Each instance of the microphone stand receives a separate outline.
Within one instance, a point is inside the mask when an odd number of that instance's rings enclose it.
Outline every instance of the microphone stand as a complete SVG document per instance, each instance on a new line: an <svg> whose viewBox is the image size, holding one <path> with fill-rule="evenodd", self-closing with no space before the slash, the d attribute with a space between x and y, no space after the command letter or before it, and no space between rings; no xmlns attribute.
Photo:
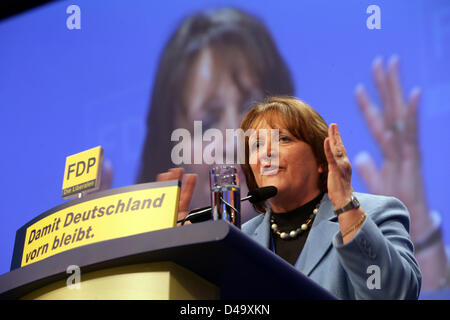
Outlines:
<svg viewBox="0 0 450 320"><path fill-rule="evenodd" d="M253 203L266 200L276 195L277 191L276 187L272 186L266 186L268 187L259 188L254 190L245 197L240 199L241 202L248 200ZM181 223L183 225L188 219L192 222L200 222L208 220L211 217L201 217L206 213L211 212L212 207L208 206L210 207L205 207L191 210L183 219L177 221L177 223ZM234 212L240 214L235 208L221 197L219 199L229 207L233 209ZM254 191L259 190L258 193Z"/></svg>
<svg viewBox="0 0 450 320"><path fill-rule="evenodd" d="M209 211L211 211L211 207L209 206L210 207L205 207L197 209L192 210L185 218L177 221L177 223L181 223L181 225L184 225L187 220L191 220L191 218L194 218L195 220L195 217L200 216ZM220 199L228 206L234 210L234 211L239 213L232 205L227 202L221 197ZM240 199L241 202L248 200L252 198L252 194Z"/></svg>

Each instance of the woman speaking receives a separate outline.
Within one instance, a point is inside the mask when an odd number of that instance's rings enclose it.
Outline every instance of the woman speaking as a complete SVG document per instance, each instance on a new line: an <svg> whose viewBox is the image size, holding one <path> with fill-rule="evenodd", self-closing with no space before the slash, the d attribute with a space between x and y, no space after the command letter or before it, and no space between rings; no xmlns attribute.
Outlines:
<svg viewBox="0 0 450 320"><path fill-rule="evenodd" d="M266 202L254 204L255 210L261 214L242 225L242 231L263 246L274 252L301 272L339 298L344 299L417 299L420 293L421 273L413 252L413 246L409 236L409 214L405 206L395 198L353 192L351 184L351 166L336 124L328 125L318 113L302 101L288 97L273 97L253 106L242 119L241 128L246 132L254 132L245 139L245 162L242 166L249 190L266 186L275 186L279 192ZM183 175L183 168L177 168L158 175L158 180L183 179L178 216L179 220L186 216L196 181L196 175L190 174ZM266 133L278 128L278 138L275 142Z"/></svg>
<svg viewBox="0 0 450 320"><path fill-rule="evenodd" d="M405 206L395 198L353 192L351 184L351 166L336 124L328 126L319 114L308 105L294 98L274 97L252 107L241 122L242 130L254 129L256 133L246 139L246 161L242 166L249 190L259 187L274 186L278 189L277 195L266 202L253 205L261 214L243 225L242 230L260 244L273 251L327 290L342 299L417 299L420 292L421 274L413 253L413 247L409 235L409 214ZM257 134L261 130L279 129L277 148L271 146L272 141L264 134Z"/></svg>

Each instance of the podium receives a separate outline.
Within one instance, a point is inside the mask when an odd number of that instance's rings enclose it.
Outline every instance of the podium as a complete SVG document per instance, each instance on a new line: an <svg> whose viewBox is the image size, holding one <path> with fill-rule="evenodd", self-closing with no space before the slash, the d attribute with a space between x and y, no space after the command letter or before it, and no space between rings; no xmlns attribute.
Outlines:
<svg viewBox="0 0 450 320"><path fill-rule="evenodd" d="M0 299L264 299L327 300L336 298L269 250L261 246L234 226L225 221L208 221L200 223L149 232L87 245L69 250L17 269L0 276ZM67 285L68 274L66 269L72 265L80 267L80 289L70 289Z"/></svg>

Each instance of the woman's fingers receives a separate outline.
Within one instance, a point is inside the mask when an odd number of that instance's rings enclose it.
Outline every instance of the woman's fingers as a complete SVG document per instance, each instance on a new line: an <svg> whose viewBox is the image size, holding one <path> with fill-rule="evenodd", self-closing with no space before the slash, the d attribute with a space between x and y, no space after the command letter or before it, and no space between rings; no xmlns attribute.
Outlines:
<svg viewBox="0 0 450 320"><path fill-rule="evenodd" d="M398 56L392 56L389 62L387 70L387 76L386 78L387 82L387 86L391 100L390 110L394 126L400 121L404 118L405 107L405 103L402 89L399 77L399 60Z"/></svg>
<svg viewBox="0 0 450 320"><path fill-rule="evenodd" d="M342 139L338 130L337 124L330 124L328 131L328 136L324 142L324 149L327 159L329 167L329 170L339 170L344 177L349 178L348 175L351 175L351 167L344 144L343 145Z"/></svg>
<svg viewBox="0 0 450 320"><path fill-rule="evenodd" d="M411 92L408 102L408 107L406 112L405 129L405 138L409 144L411 144L418 148L418 139L417 112L420 99L421 95L421 88L414 88Z"/></svg>
<svg viewBox="0 0 450 320"><path fill-rule="evenodd" d="M387 159L391 159L395 158L395 153L398 152L397 148L393 145L392 134L392 130L389 130L386 126L384 118L380 113L377 108L373 105L369 99L365 90L362 85L358 85L356 92L356 96L357 102L369 127L369 129L377 142L383 154Z"/></svg>
<svg viewBox="0 0 450 320"><path fill-rule="evenodd" d="M384 111L383 118L384 116L385 127L389 127L394 121L394 117L392 107L393 103L388 83L386 78L387 78L384 68L382 59L383 58L379 57L374 60L373 67L373 73L374 81L376 85L379 95L381 99Z"/></svg>
<svg viewBox="0 0 450 320"><path fill-rule="evenodd" d="M348 201L349 195L352 191L351 182L351 175L352 169L344 146L336 124L330 124L328 131L328 136L324 142L324 150L328 163L328 173L327 184L329 197L335 208L342 207L343 203Z"/></svg>
<svg viewBox="0 0 450 320"><path fill-rule="evenodd" d="M380 193L381 184L380 181L380 176L375 164L371 156L366 152L360 152L356 157L354 163L363 181L364 181L371 193L376 193L376 194Z"/></svg>
<svg viewBox="0 0 450 320"><path fill-rule="evenodd" d="M381 149L386 160L397 162L402 161L405 153L403 149L407 143L407 148L411 148L411 144L417 144L417 117L416 113L419 97L419 91L415 90L406 105L403 94L403 90L400 82L399 69L399 58L393 55L385 72L381 57L374 60L373 72L375 83L382 101L383 107L383 114L381 114L369 99L365 90L361 85L357 87L356 94L357 102L368 124L369 128Z"/></svg>
<svg viewBox="0 0 450 320"><path fill-rule="evenodd" d="M340 150L337 150L335 151L340 151L344 153L345 157L346 155L346 151L342 141L341 136L339 132L337 124L333 124L331 125L332 129L332 132L335 138L336 144L336 148ZM341 150L339 149L343 149Z"/></svg>
<svg viewBox="0 0 450 320"><path fill-rule="evenodd" d="M326 138L324 144L324 148L327 158L329 165L337 165L337 157L338 159L337 153L341 154L343 155L342 151L339 150L337 146L337 139L335 131L335 128L336 124L331 124L328 128L328 138Z"/></svg>
<svg viewBox="0 0 450 320"><path fill-rule="evenodd" d="M337 124L334 123L329 126L328 132L328 136L330 139L330 147L333 154L336 160L344 159L347 155L346 150L343 144L338 128Z"/></svg>
<svg viewBox="0 0 450 320"><path fill-rule="evenodd" d="M171 174L168 172L163 172L165 173L161 173L157 175L157 177L156 181L165 181L170 180Z"/></svg>
<svg viewBox="0 0 450 320"><path fill-rule="evenodd" d="M327 137L324 142L324 147L325 155L327 159L328 165L330 167L336 166L337 164L336 160L335 160L333 152L330 145L330 139L331 138Z"/></svg>
<svg viewBox="0 0 450 320"><path fill-rule="evenodd" d="M169 169L170 179L173 180L177 180L181 181L180 199L179 204L179 212L188 211L190 203L195 187L197 179L197 174L184 174L184 168L173 168Z"/></svg>
<svg viewBox="0 0 450 320"><path fill-rule="evenodd" d="M157 181L177 180L181 180L184 172L184 169L182 168L172 168L167 171L168 172L161 173L157 175Z"/></svg>
<svg viewBox="0 0 450 320"><path fill-rule="evenodd" d="M183 177L182 183L182 187L180 196L179 207L179 212L186 212L189 210L189 206L194 192L197 180L197 175L195 174L185 174Z"/></svg>
<svg viewBox="0 0 450 320"><path fill-rule="evenodd" d="M169 170L170 175L171 173L170 180L178 180L182 182L183 180L184 172L184 168L172 168L170 169ZM182 186L183 188L183 185Z"/></svg>
<svg viewBox="0 0 450 320"><path fill-rule="evenodd" d="M384 121L382 116L379 111L375 106L370 100L364 87L360 84L356 88L355 92L357 103L368 125L369 129L376 140L380 146L383 138L384 126Z"/></svg>
<svg viewBox="0 0 450 320"><path fill-rule="evenodd" d="M185 218L189 210L190 203L194 192L197 180L197 174L184 174L184 168L170 168L167 172L161 173L157 175L157 181L178 180L182 182L181 185L180 195L177 220L181 220ZM190 222L185 222L188 224Z"/></svg>

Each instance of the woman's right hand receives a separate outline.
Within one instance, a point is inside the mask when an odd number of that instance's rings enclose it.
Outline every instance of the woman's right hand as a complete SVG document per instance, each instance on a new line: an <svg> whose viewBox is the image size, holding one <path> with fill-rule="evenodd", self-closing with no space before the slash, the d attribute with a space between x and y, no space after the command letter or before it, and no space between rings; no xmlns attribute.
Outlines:
<svg viewBox="0 0 450 320"><path fill-rule="evenodd" d="M197 174L184 174L184 168L173 168L165 172L157 175L157 181L178 180L182 181L181 187L179 203L177 220L184 219L187 215L189 211L189 207L193 194L197 180ZM185 224L191 224L188 220ZM180 223L177 225L181 225Z"/></svg>

